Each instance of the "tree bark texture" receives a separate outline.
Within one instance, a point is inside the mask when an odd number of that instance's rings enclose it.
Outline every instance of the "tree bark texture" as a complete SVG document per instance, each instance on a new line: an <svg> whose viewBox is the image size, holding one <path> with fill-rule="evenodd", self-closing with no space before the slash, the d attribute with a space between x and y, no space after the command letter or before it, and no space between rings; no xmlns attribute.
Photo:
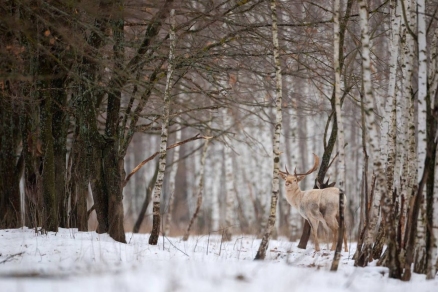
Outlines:
<svg viewBox="0 0 438 292"><path fill-rule="evenodd" d="M160 227L161 217L160 210L161 194L163 183L166 166L167 147L169 122L170 104L170 94L173 71L173 64L175 45L175 25L174 8L170 12L170 20L171 24L170 35L170 45L168 62L166 86L164 94L164 104L162 118L161 140L160 145L160 150L159 167L156 184L155 185L153 195L153 224L150 238L149 239L149 244L153 245L157 244L160 231Z"/></svg>
<svg viewBox="0 0 438 292"><path fill-rule="evenodd" d="M270 0L271 13L272 19L272 33L273 47L275 70L275 78L276 84L275 88L276 92L276 119L274 131L273 152L273 172L272 189L270 209L269 217L265 232L257 253L254 259L262 260L265 258L272 230L275 226L277 205L279 189L279 179L280 157L281 154L280 149L280 139L282 124L282 77L279 50L277 19L277 7L276 0Z"/></svg>

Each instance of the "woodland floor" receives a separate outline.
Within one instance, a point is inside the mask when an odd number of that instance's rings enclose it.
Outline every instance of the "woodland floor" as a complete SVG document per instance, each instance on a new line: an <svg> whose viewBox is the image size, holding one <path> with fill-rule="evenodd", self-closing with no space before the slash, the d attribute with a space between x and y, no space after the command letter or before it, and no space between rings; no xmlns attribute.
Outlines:
<svg viewBox="0 0 438 292"><path fill-rule="evenodd" d="M249 235L235 236L231 242L222 242L219 235L192 236L185 242L178 238L160 238L157 246L148 245L149 234L127 234L128 244L121 244L114 241L106 235L99 235L94 232L79 232L75 229L62 229L57 233L50 233L46 235L37 234L31 229L0 230L0 292L77 291L149 291L153 292L170 291L243 291L260 292L301 291L309 292L316 291L402 291L417 292L438 291L438 278L427 282L424 275L414 274L412 280L406 283L388 278L387 268L376 267L374 263L365 268L354 268L352 258L356 244L350 244L350 252L343 252L338 272L334 273L329 271L333 254L324 243L321 252L315 252L311 243L306 250L297 249L297 242L290 242L286 239L271 240L266 259L262 261L253 261L261 240Z"/></svg>

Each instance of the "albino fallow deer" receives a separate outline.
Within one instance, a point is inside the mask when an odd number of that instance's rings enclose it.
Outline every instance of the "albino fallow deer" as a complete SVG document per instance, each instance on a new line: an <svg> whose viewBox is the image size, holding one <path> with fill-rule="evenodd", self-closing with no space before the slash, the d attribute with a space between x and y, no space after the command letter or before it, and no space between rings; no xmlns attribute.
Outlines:
<svg viewBox="0 0 438 292"><path fill-rule="evenodd" d="M333 241L331 249L333 251L336 247L338 231L339 203L340 189L335 187L330 187L322 189L301 190L298 183L306 176L317 170L319 163L319 159L317 155L314 154L314 165L308 172L301 174L297 174L295 169L294 174L290 174L286 167L286 172L280 171L279 173L281 178L285 180L286 192L286 199L293 207L297 209L301 216L309 222L315 242L315 250L318 251L320 250L317 232L319 222L321 222L325 230L331 229L333 233ZM344 245L345 251L348 251L345 227L344 230Z"/></svg>

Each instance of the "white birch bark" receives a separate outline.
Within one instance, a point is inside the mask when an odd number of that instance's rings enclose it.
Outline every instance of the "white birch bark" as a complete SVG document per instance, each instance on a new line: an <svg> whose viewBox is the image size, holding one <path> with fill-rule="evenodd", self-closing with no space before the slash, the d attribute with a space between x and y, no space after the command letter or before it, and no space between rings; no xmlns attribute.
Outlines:
<svg viewBox="0 0 438 292"><path fill-rule="evenodd" d="M172 220L172 216L174 201L175 185L176 175L178 168L177 160L178 162L180 154L180 147L176 147L173 151L173 160L169 176L169 193L170 195L168 203L167 214L166 222L164 230L164 234L168 236L170 232L170 225ZM181 141L182 131L181 129L178 129L175 134L175 143ZM180 118L176 117L175 122L178 126L180 123Z"/></svg>
<svg viewBox="0 0 438 292"><path fill-rule="evenodd" d="M418 142L417 147L418 163L417 161L418 175L417 182L419 183L423 174L426 155L426 115L427 107L426 103L427 87L427 49L426 32L425 9L425 0L417 0L418 45L418 110L417 108L418 114L417 118L418 124L417 140ZM422 269L426 255L425 206L423 202L418 218L417 230L415 270ZM423 200L424 203L427 200Z"/></svg>
<svg viewBox="0 0 438 292"><path fill-rule="evenodd" d="M225 221L225 229L223 233L223 239L227 241L231 240L231 236L233 232L233 228L236 224L235 208L236 196L234 185L233 164L233 160L231 146L231 139L225 139L227 143L224 147L225 178L226 190L226 198ZM225 107L223 110L223 123L226 130L230 129L233 123L232 120L232 116L228 112L228 111Z"/></svg>
<svg viewBox="0 0 438 292"><path fill-rule="evenodd" d="M369 43L368 20L368 14L366 1L362 0L359 3L359 7L361 30L362 54L362 73L364 96L365 126L366 124L365 135L368 143L368 154L373 162L373 176L377 178L377 185L373 195L373 199L370 211L368 224L365 232L363 252L365 256L365 266L372 258L371 249L375 239L376 233L376 227L379 216L379 209L381 196L382 180L382 162L379 158L378 153L378 147L379 139L377 133L377 127L375 119L374 95L371 80L371 64ZM367 188L371 191L371 186Z"/></svg>
<svg viewBox="0 0 438 292"><path fill-rule="evenodd" d="M334 63L335 83L335 106L337 125L338 130L337 139L337 143L338 147L339 155L337 162L338 170L338 185L340 189L345 189L345 153L343 145L345 144L344 137L343 117L341 111L341 78L340 57L339 53L340 39L340 0L335 0L334 3L334 55L333 59ZM337 245L334 255L334 257L331 268L331 271L337 271L340 259L341 253L341 247ZM341 230L343 228L340 226Z"/></svg>
<svg viewBox="0 0 438 292"><path fill-rule="evenodd" d="M414 59L415 43L413 37L408 31L408 27L414 30L415 26L415 16L412 0L403 0L404 4L406 16L406 23L402 21L402 52L402 75L402 90L405 101L405 112L406 114L404 128L403 126L404 131L406 150L405 159L403 165L403 171L402 175L404 182L401 195L405 200L405 206L401 212L402 228L402 241L405 237L405 225L407 221L407 208L417 181L417 168L416 147L415 134L414 111L414 103L412 95L411 97L412 87L413 65ZM401 245L404 246L404 241Z"/></svg>
<svg viewBox="0 0 438 292"><path fill-rule="evenodd" d="M168 137L168 131L170 107L170 98L171 82L173 71L173 64L175 44L175 18L174 16L175 12L173 8L170 13L171 28L169 37L170 41L170 46L168 63L166 83L164 95L164 102L162 118L161 140L160 145L159 170L153 192L153 222L152 231L149 240L149 244L153 245L157 244L160 231L160 224L161 220L160 216L160 207L161 195L166 165L166 160L167 150L166 152Z"/></svg>
<svg viewBox="0 0 438 292"><path fill-rule="evenodd" d="M418 143L417 147L418 159L418 172L420 175L418 178L419 181L424 170L424 163L426 155L426 106L427 84L427 49L426 32L425 9L425 0L417 0L417 7L418 13L417 17L418 25L418 62L419 66L418 71Z"/></svg>
<svg viewBox="0 0 438 292"><path fill-rule="evenodd" d="M220 205L219 196L221 189L222 165L222 152L218 143L213 144L211 157L210 162L210 171L206 178L210 183L205 182L208 187L209 191L207 192L211 193L211 226L212 232L219 232L220 224Z"/></svg>
<svg viewBox="0 0 438 292"><path fill-rule="evenodd" d="M277 23L277 11L276 0L270 0L270 4L272 20L272 36L275 72L275 78L276 84L275 88L276 104L276 119L274 131L273 152L273 159L274 163L273 168L273 172L272 189L270 211L267 227L255 259L264 259L266 255L266 251L268 246L272 230L275 227L277 203L279 190L279 178L280 156L281 155L280 148L280 139L282 124L282 77L279 50L278 30Z"/></svg>
<svg viewBox="0 0 438 292"><path fill-rule="evenodd" d="M387 95L387 99L389 99L387 105L390 105L386 109L386 115L390 117L389 131L388 160L393 156L395 156L395 146L396 125L397 117L396 104L397 100L396 95L396 90L397 74L398 68L397 63L399 58L400 38L401 7L401 4L397 5L397 1L395 1L391 4L397 6L392 8L390 36L390 50L391 54L390 59L390 70L389 83ZM391 185L388 185L388 191L392 191ZM387 183L392 185L393 178ZM389 168L390 164L386 167ZM391 158L395 160L395 157ZM391 162L394 163L395 161Z"/></svg>
<svg viewBox="0 0 438 292"><path fill-rule="evenodd" d="M384 197L384 203L382 207L383 218L385 219L384 228L387 239L389 277L398 278L396 262L397 255L396 240L396 232L397 228L396 215L393 206L393 197L394 179L396 156L397 111L396 84L397 65L399 46L400 20L400 16L398 7L393 7L397 3L393 3L391 9L392 16L391 19L392 28L390 31L390 50L391 54L390 65L390 75L387 96L387 106L385 109L385 122L388 116L389 117L388 134L386 169L385 168L386 178L386 189Z"/></svg>

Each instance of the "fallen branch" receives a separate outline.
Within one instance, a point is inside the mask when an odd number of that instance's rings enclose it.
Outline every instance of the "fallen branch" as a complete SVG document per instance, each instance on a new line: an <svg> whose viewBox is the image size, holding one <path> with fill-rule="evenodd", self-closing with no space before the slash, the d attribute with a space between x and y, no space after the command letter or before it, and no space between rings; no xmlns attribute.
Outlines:
<svg viewBox="0 0 438 292"><path fill-rule="evenodd" d="M122 184L122 188L125 187L128 182L133 175L138 171L147 163L152 160L158 155L161 153L158 151L146 159L144 160L133 169L126 178ZM201 136L198 134L195 136L187 139L176 143L166 148L166 150L168 150L182 145L188 142L201 139L210 139L213 137Z"/></svg>
<svg viewBox="0 0 438 292"><path fill-rule="evenodd" d="M4 263L12 259L13 257L22 255L23 253L24 255L24 252L21 252L7 256L4 260L0 261L0 264Z"/></svg>

